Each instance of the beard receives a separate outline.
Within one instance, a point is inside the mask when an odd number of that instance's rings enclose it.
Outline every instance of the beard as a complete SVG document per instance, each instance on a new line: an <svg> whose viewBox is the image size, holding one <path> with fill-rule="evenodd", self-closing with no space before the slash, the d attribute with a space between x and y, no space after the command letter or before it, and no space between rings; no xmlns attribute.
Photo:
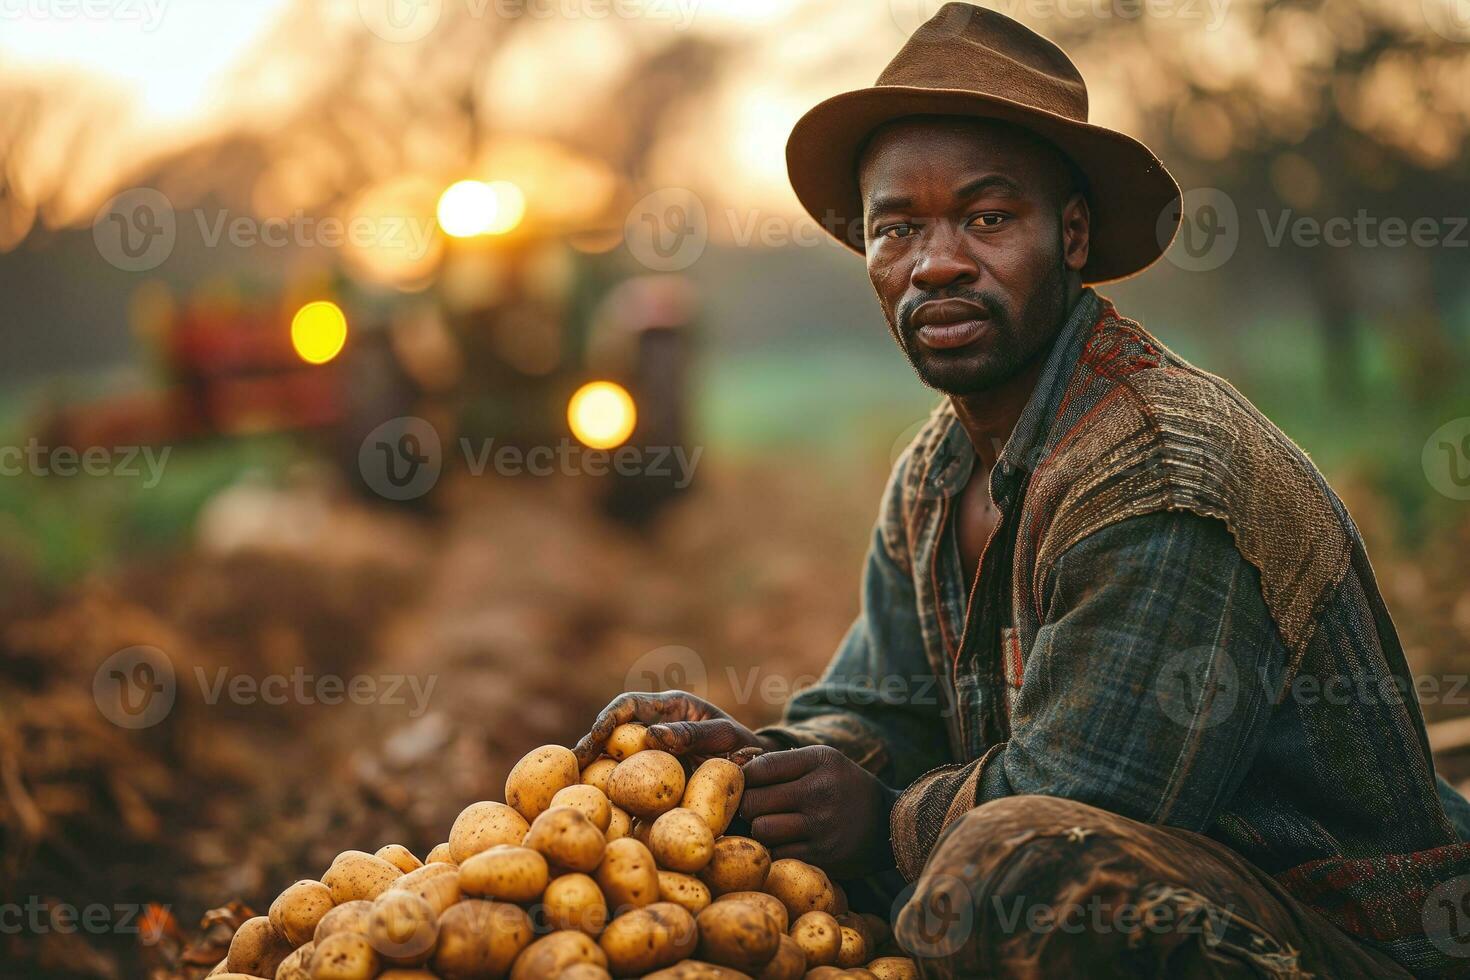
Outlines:
<svg viewBox="0 0 1470 980"><path fill-rule="evenodd" d="M922 383L950 397L972 395L991 390L1018 375L1049 350L1067 315L1068 281L1059 246L1055 257L1035 291L1016 309L1009 308L999 296L982 288L956 287L919 294L901 303L890 321L891 330ZM934 351L917 340L918 325L913 322L914 310L929 299L965 299L982 307L989 316L985 330L975 341L961 348Z"/></svg>

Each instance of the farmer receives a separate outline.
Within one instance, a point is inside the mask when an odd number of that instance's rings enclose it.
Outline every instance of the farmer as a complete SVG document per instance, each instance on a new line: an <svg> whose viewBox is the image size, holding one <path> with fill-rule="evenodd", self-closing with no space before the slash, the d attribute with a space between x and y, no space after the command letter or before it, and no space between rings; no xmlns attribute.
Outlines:
<svg viewBox="0 0 1470 980"><path fill-rule="evenodd" d="M872 87L831 97L800 119L786 148L791 181L806 210L861 255L895 341L923 381L946 396L892 470L866 563L860 613L820 682L793 698L780 725L755 732L689 693L627 694L612 702L577 749L587 763L616 723L646 721L656 745L695 759L755 746L767 751L747 764L742 816L774 856L809 860L845 882L911 881L896 933L929 975L1382 977L1453 973L1470 968L1470 805L1435 775L1410 672L1357 531L1340 501L1304 454L1225 381L1190 366L1088 286L1136 275L1160 258L1178 223L1179 187L1145 145L1088 122L1085 82L1062 50L1012 20L980 7L950 2L912 36Z"/></svg>

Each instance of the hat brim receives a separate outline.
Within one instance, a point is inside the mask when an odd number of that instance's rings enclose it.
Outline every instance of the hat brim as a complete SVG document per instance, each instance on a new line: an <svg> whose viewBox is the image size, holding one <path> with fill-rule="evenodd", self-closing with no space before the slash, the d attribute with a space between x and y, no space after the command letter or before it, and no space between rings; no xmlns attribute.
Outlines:
<svg viewBox="0 0 1470 980"><path fill-rule="evenodd" d="M878 86L839 94L816 105L796 123L785 150L791 184L804 208L830 233L859 254L863 252L863 209L857 174L857 153L868 136L883 123L914 115L954 115L998 120L1022 126L1056 145L1088 179L1091 214L1089 257L1080 275L1085 284L1101 284L1134 275L1152 265L1171 244L1180 218L1180 191L1175 179L1144 144L1122 133L1050 113L1006 99L971 91L900 86Z"/></svg>

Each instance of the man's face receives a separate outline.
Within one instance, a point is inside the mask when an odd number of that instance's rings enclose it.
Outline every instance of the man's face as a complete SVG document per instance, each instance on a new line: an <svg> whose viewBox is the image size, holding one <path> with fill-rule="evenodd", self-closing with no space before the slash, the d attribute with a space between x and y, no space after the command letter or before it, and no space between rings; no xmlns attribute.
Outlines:
<svg viewBox="0 0 1470 980"><path fill-rule="evenodd" d="M989 390L1018 374L1046 350L1062 324L1087 254L1087 208L1058 152L1027 133L1004 125L966 119L916 118L889 123L875 134L860 160L868 273L893 333L924 383L949 395L969 395Z"/></svg>

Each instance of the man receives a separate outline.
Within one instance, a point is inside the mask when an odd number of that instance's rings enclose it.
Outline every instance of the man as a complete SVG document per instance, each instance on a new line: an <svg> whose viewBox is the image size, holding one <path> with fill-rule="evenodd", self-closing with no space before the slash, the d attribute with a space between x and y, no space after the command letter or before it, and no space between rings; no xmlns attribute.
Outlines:
<svg viewBox="0 0 1470 980"><path fill-rule="evenodd" d="M913 36L872 88L829 98L798 122L787 149L791 178L803 205L863 255L894 338L924 382L948 396L893 470L866 565L862 611L819 684L793 698L781 725L753 733L714 706L681 692L623 696L610 705L577 750L589 762L615 723L644 720L656 744L693 759L756 746L741 813L774 857L805 858L843 880L880 882L895 870L916 886L898 918L897 935L930 976L1396 976L1461 973L1470 961L1463 914L1470 909L1470 807L1435 775L1409 671L1358 534L1343 506L1302 452L1224 381L1189 366L1086 286L1142 271L1167 247L1178 213L1178 185L1144 145L1087 123L1084 81L1058 47L991 11L951 2Z"/></svg>

